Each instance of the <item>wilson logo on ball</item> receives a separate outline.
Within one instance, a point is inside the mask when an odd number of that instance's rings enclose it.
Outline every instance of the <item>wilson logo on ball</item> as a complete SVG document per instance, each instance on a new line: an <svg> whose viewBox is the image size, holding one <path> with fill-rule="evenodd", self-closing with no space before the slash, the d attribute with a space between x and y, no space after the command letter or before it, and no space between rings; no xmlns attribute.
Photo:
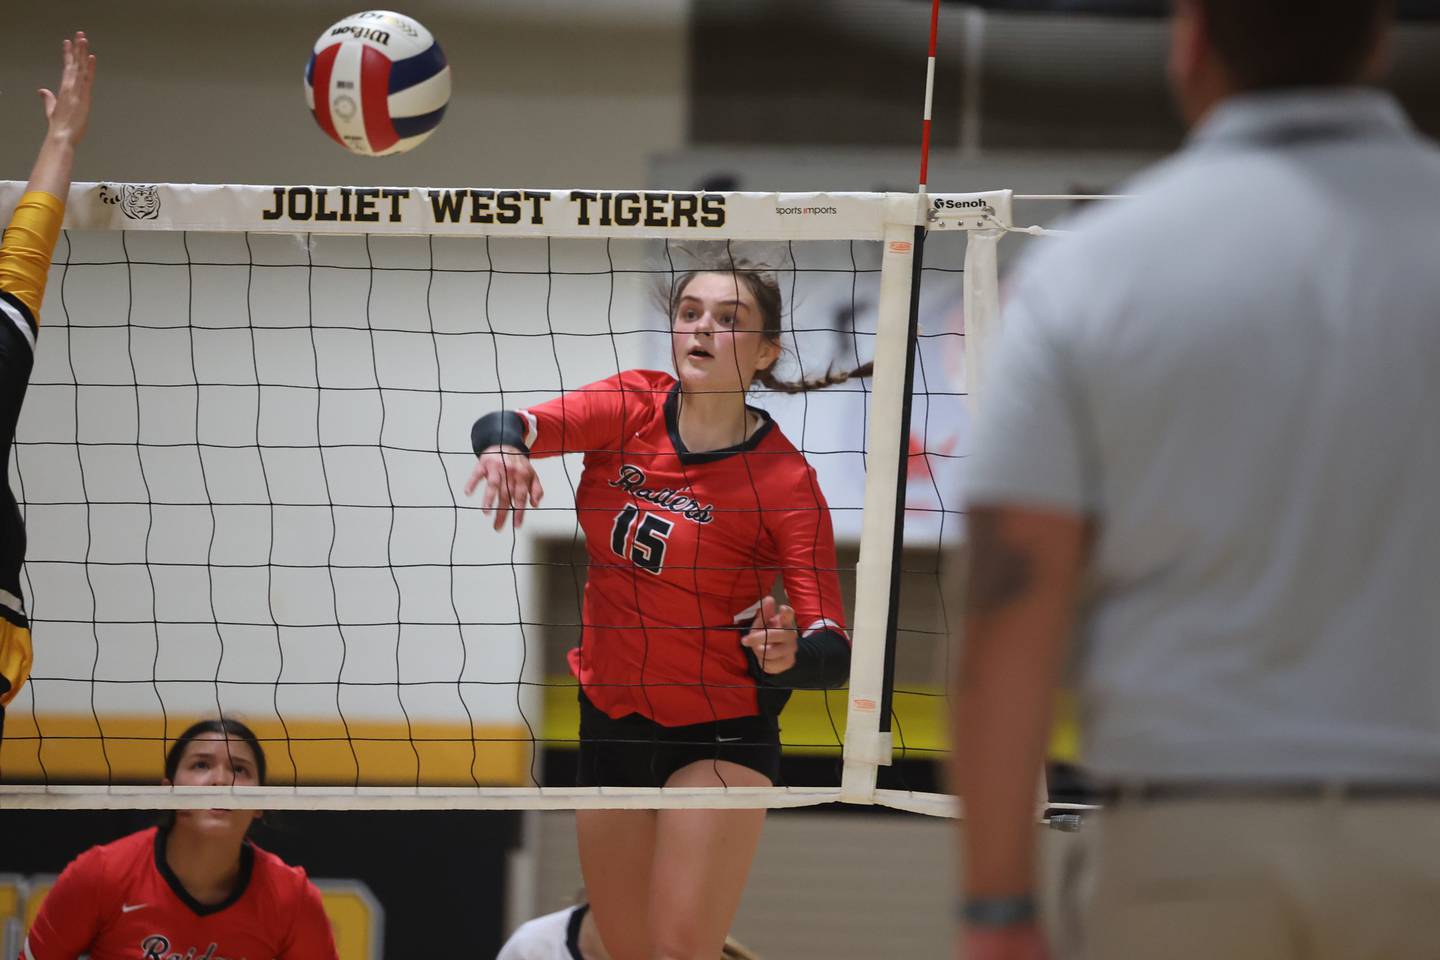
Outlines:
<svg viewBox="0 0 1440 960"><path fill-rule="evenodd" d="M405 152L422 143L442 120L451 92L450 71L442 51L428 30L412 18L389 11L366 11L346 18L326 29L315 44L305 74L306 101L323 132L357 155L378 156Z"/></svg>

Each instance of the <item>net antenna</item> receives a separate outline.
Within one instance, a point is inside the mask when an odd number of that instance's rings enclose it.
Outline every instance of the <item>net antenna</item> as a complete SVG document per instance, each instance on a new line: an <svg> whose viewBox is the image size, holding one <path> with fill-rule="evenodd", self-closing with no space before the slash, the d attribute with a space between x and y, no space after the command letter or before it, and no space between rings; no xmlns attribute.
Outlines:
<svg viewBox="0 0 1440 960"><path fill-rule="evenodd" d="M928 190L928 168L931 139L932 112L940 5L940 0L932 0L929 34L926 81L922 122L922 134L918 192L923 195Z"/></svg>

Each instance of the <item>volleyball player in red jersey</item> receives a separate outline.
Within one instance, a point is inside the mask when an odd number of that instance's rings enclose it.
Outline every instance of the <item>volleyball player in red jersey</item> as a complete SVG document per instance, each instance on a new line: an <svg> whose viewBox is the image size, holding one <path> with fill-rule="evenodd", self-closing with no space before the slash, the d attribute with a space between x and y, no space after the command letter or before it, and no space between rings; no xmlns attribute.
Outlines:
<svg viewBox="0 0 1440 960"><path fill-rule="evenodd" d="M66 868L46 897L25 941L19 960L72 960L85 954L92 960L337 960L333 936L319 893L301 868L292 867L250 842L246 834L259 812L243 810L178 810L169 826L147 829L83 853ZM181 734L167 754L165 783L185 786L258 785L265 781L265 757L256 736L241 722L225 719L200 721Z"/></svg>
<svg viewBox="0 0 1440 960"><path fill-rule="evenodd" d="M765 412L744 403L752 381L791 391L836 383L869 369L808 383L783 385L771 373L781 354L782 297L775 279L756 270L729 267L679 277L668 299L675 375L633 369L526 410L493 412L477 421L471 435L478 460L465 493L485 482L482 504L499 530L510 517L516 526L544 494L528 458L584 451L586 463L575 497L589 557L581 645L569 655L580 684L579 785L701 787L770 786L779 772L778 714L791 689L837 687L848 678L849 655L829 512L811 467ZM601 938L615 960L710 959L718 954L733 917L763 825L764 810L590 810L577 813L582 868ZM778 575L789 603L779 606L770 594Z"/></svg>

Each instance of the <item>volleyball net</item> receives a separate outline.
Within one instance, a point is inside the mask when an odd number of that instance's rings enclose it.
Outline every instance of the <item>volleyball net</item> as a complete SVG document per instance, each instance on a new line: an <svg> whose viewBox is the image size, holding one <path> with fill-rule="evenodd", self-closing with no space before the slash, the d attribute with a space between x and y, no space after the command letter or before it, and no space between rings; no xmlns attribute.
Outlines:
<svg viewBox="0 0 1440 960"><path fill-rule="evenodd" d="M30 548L22 577L36 650L32 678L8 708L0 761L0 807L529 808L813 805L837 800L948 814L954 803L932 789L881 787L877 772L895 759L943 758L949 639L957 614L951 557L964 536L960 501L977 364L998 309L997 245L1011 221L1011 194L801 194L75 184L47 290L35 366L8 477L25 517ZM632 368L671 369L669 321L656 296L687 271L720 263L755 264L776 277L785 300L781 377L797 379L874 360L874 377L793 395L752 392L815 470L830 508L853 651L848 688L798 691L780 718L785 753L831 759L829 780L791 787L680 790L546 787L546 752L574 749L577 709L563 654L580 640L585 558L575 505L580 456L535 461L548 496L521 529L498 532L461 489L474 463L469 425L490 410L523 408ZM262 739L271 772L267 788L159 788L168 745L193 720L222 715L243 719ZM0 184L0 213L8 217L24 186Z"/></svg>

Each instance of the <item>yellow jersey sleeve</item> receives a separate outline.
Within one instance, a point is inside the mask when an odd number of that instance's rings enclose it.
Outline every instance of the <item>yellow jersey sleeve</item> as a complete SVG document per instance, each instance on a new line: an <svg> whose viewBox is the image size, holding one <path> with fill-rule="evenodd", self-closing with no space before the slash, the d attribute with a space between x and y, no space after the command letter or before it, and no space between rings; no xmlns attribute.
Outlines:
<svg viewBox="0 0 1440 960"><path fill-rule="evenodd" d="M4 677L4 682L0 682L0 707L8 705L16 696L29 678L33 659L31 634L27 627L21 627L4 618L0 618L0 677Z"/></svg>
<svg viewBox="0 0 1440 960"><path fill-rule="evenodd" d="M30 191L23 196L0 243L0 287L24 303L37 323L53 253L64 217L65 202L46 192Z"/></svg>

